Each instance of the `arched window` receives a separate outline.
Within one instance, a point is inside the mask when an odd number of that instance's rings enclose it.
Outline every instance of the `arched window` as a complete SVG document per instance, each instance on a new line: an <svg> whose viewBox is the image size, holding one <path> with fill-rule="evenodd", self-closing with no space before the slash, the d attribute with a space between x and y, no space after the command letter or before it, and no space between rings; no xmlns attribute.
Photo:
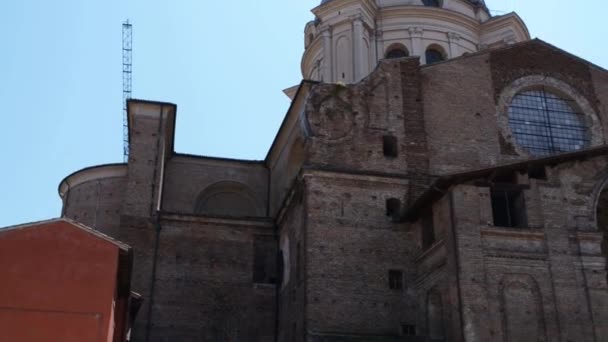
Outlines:
<svg viewBox="0 0 608 342"><path fill-rule="evenodd" d="M227 181L224 181L213 184L202 191L198 198L194 208L194 212L199 215L222 216L243 216L248 217L263 216L263 210L257 199L255 194L245 185L237 182Z"/></svg>
<svg viewBox="0 0 608 342"><path fill-rule="evenodd" d="M398 58L408 57L409 53L405 47L399 44L399 45L390 46L386 53L385 58L389 59Z"/></svg>
<svg viewBox="0 0 608 342"><path fill-rule="evenodd" d="M441 7L441 4L439 0L422 0L424 6L433 7Z"/></svg>
<svg viewBox="0 0 608 342"><path fill-rule="evenodd" d="M516 142L529 153L535 156L545 156L563 152L567 152L579 150L588 146L590 142L589 129L585 119L585 115L578 110L576 104L573 100L561 96L541 88L519 92L512 100L508 109L509 124Z"/></svg>
<svg viewBox="0 0 608 342"><path fill-rule="evenodd" d="M427 49L425 54L426 58L426 62L427 64L431 64L439 62L445 60L445 55L441 49L436 46L432 46Z"/></svg>

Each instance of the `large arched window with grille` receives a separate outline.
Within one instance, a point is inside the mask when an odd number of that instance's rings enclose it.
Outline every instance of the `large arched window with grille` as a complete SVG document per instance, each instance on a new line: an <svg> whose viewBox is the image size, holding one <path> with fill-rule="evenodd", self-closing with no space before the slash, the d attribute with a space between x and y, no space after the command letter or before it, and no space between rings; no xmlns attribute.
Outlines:
<svg viewBox="0 0 608 342"><path fill-rule="evenodd" d="M516 143L533 156L546 156L559 153L575 151L587 147L590 143L589 125L584 115L573 100L559 95L544 88L520 91L512 100L508 109L509 124L513 133Z"/></svg>

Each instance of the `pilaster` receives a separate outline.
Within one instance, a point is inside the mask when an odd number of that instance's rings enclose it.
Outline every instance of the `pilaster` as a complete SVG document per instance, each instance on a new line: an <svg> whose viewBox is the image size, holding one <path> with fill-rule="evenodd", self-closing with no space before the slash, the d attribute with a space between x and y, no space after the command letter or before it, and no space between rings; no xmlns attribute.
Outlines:
<svg viewBox="0 0 608 342"><path fill-rule="evenodd" d="M421 64L426 64L426 60L422 44L423 29L419 27L409 27L409 31L411 42L412 49L411 54L413 56L420 56Z"/></svg>

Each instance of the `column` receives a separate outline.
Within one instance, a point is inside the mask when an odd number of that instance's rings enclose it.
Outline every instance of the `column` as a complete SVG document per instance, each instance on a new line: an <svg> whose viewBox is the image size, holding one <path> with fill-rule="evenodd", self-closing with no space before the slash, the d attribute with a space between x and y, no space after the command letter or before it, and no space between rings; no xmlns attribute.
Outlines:
<svg viewBox="0 0 608 342"><path fill-rule="evenodd" d="M331 29L332 28L328 27L322 31L323 47L323 57L321 75L321 81L326 82L332 82L332 42Z"/></svg>
<svg viewBox="0 0 608 342"><path fill-rule="evenodd" d="M363 55L364 51L363 46L363 23L360 17L355 17L352 22L353 32L353 44L354 56L353 60L354 68L354 81L357 82L362 79L365 75L364 74L365 67L363 64L365 60Z"/></svg>
<svg viewBox="0 0 608 342"><path fill-rule="evenodd" d="M377 64L378 63L377 50L377 38L376 33L373 29L369 29L370 47L371 58L370 65L371 70L373 70Z"/></svg>
<svg viewBox="0 0 608 342"><path fill-rule="evenodd" d="M420 56L420 64L426 64L426 60L424 51L422 45L423 28L418 27L410 27L409 29L410 37L411 41L412 51L410 52L411 56Z"/></svg>
<svg viewBox="0 0 608 342"><path fill-rule="evenodd" d="M449 58L454 58L460 56L460 49L459 42L461 38L461 36L455 33L451 32L447 33L447 34L449 45Z"/></svg>

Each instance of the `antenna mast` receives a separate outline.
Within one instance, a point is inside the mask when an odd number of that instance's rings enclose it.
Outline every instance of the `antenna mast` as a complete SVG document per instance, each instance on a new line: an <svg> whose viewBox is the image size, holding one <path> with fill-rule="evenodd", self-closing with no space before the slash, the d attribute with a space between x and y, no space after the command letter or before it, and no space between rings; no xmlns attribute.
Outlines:
<svg viewBox="0 0 608 342"><path fill-rule="evenodd" d="M123 90L123 161L128 163L129 153L128 119L127 114L127 100L131 98L132 94L132 26L127 19L122 25L122 52Z"/></svg>

